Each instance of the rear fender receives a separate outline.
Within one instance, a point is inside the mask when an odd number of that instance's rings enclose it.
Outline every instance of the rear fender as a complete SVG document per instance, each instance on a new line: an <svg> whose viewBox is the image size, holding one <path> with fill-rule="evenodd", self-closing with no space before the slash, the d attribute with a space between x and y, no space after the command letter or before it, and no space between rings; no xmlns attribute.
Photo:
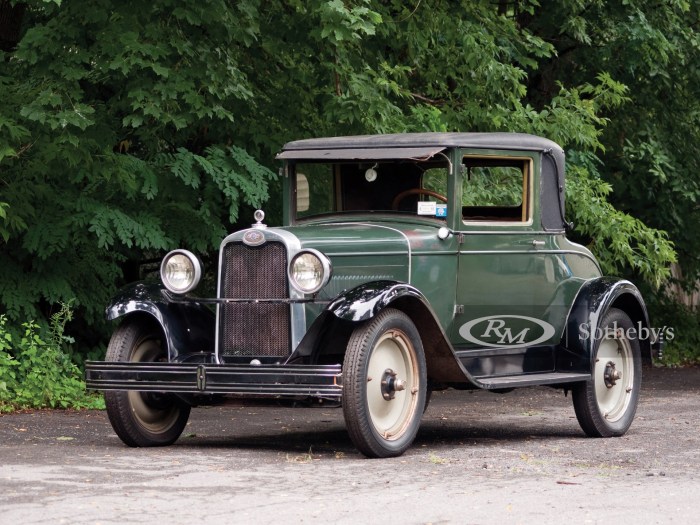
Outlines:
<svg viewBox="0 0 700 525"><path fill-rule="evenodd" d="M649 318L647 310L641 294L634 284L626 280L609 277L601 277L586 282L581 288L570 311L564 335L558 349L557 360L557 370L590 373L593 369L594 350L597 339L595 335L600 334L600 322L610 308L616 308L625 312L630 318L637 332L646 330L646 333L638 334L643 360L650 361L652 339L645 335L651 335Z"/></svg>
<svg viewBox="0 0 700 525"><path fill-rule="evenodd" d="M148 283L140 282L125 287L116 294L106 309L107 320L122 318L127 319L132 316L149 316L157 321L162 328L167 345L170 362L187 360L194 355L199 356L201 360L209 361L214 353L215 315L208 307L194 301L173 301L173 299L161 283Z"/></svg>

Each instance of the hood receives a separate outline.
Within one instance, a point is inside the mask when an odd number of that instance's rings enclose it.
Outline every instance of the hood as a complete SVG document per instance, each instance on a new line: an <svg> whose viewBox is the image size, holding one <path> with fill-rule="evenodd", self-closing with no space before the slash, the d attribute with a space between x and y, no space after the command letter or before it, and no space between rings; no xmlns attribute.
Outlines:
<svg viewBox="0 0 700 525"><path fill-rule="evenodd" d="M416 251L432 251L441 249L442 244L437 235L439 227L412 223L408 224L396 221L367 223L359 222L335 223L318 223L282 228L296 236L300 241L303 248L315 248L330 257L338 255L353 255L387 253L408 255Z"/></svg>
<svg viewBox="0 0 700 525"><path fill-rule="evenodd" d="M322 292L328 299L366 282L385 280L404 282L411 282L412 257L421 252L433 254L445 249L437 234L439 226L392 221L372 224L358 222L338 223L318 223L282 228L298 238L303 248L313 248L325 254L331 261L333 274L331 280Z"/></svg>

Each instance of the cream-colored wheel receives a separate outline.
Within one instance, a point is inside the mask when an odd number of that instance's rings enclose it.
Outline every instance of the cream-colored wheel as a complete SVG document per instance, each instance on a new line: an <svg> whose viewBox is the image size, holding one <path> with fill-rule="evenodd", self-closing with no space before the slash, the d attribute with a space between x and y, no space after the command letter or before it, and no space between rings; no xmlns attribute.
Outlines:
<svg viewBox="0 0 700 525"><path fill-rule="evenodd" d="M634 371L632 353L629 340L623 336L615 335L611 333L601 341L596 360L593 379L595 387L598 408L603 417L610 422L618 421L625 414L631 399L632 388L634 384Z"/></svg>
<svg viewBox="0 0 700 525"><path fill-rule="evenodd" d="M636 412L641 384L641 354L635 328L631 320L622 310L610 309L602 319L595 349L595 355L591 379L585 383L576 386L572 391L575 411L580 425L587 435L594 437L622 436L629 428Z"/></svg>
<svg viewBox="0 0 700 525"><path fill-rule="evenodd" d="M418 399L415 394L419 388L417 364L413 345L402 331L394 329L383 333L371 354L368 366L368 380L366 384L368 409L371 421L376 431L386 439L391 440L403 434L415 411Z"/></svg>
<svg viewBox="0 0 700 525"><path fill-rule="evenodd" d="M409 447L416 435L424 408L427 384L425 361L421 339L414 325L408 316L398 310L387 309L354 331L348 344L343 371L343 409L347 427L353 441L360 451L371 457L387 457L400 455Z"/></svg>

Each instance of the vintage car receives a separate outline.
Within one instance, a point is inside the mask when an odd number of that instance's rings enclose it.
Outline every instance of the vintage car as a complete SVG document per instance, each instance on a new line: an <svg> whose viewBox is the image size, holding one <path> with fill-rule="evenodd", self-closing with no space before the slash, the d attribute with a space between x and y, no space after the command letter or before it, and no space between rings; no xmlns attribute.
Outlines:
<svg viewBox="0 0 700 525"><path fill-rule="evenodd" d="M370 457L400 456L413 441L433 389L481 389L502 393L520 387L543 385L571 392L577 418L586 435L603 437L624 435L634 418L640 392L642 359L651 359L652 340L637 336L650 326L645 304L636 286L625 280L604 276L591 251L567 239L564 200L564 152L556 143L533 135L506 133L418 133L300 140L287 143L278 155L283 186L283 227L267 227L263 211L256 211L252 227L228 235L220 245L216 298L192 295L204 272L197 256L182 248L166 254L160 269L160 282L139 282L121 291L107 308L108 319L122 319L109 344L105 362L89 362L85 368L88 388L104 390L108 415L116 434L130 447L173 444L185 427L192 406L223 403L232 397L303 401L341 405L349 435L359 451Z"/></svg>

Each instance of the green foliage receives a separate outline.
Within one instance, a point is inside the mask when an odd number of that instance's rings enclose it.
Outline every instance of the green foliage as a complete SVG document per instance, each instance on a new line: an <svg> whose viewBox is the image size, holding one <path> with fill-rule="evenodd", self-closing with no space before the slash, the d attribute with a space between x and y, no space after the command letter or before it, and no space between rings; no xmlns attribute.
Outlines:
<svg viewBox="0 0 700 525"><path fill-rule="evenodd" d="M614 208L608 199L613 187L601 179L597 169L599 163L594 156L571 153L568 159L568 168L567 197L569 203L580 198L587 206L572 206L568 218L574 221L576 232L597 256L604 272L610 275L624 275L629 269L657 288L670 277L670 264L676 261L676 257L672 242L668 238L667 233L647 227L639 220Z"/></svg>
<svg viewBox="0 0 700 525"><path fill-rule="evenodd" d="M679 0L659 3L649 0L629 2L590 2L585 7L577 0L566 0L537 8L533 17L521 17L522 26L555 44L558 54L541 64L530 80L531 92L537 104L544 104L555 88L554 80L563 78L572 83L589 82L600 70L627 87L626 101L601 113L609 121L600 138L605 149L597 168L601 178L613 190L606 195L615 209L626 212L649 226L666 231L676 251L683 279L675 284L687 289L696 288L700 277L700 237L696 233L700 225L700 181L696 174L700 172L700 156L696 155L692 146L700 141L700 98L697 88L700 83L700 13L696 3ZM669 353L677 352L678 360L697 359L697 340L700 329L696 313L670 299L663 288L647 295L654 325L674 311L678 316L677 340L669 345ZM648 267L655 257L668 250L662 245L656 246L657 236L641 235L626 246L624 234L608 249L618 251L612 258L619 260L611 268L634 276L629 266L620 269L619 261L639 248L648 250L632 267ZM613 254L602 254L607 260Z"/></svg>
<svg viewBox="0 0 700 525"><path fill-rule="evenodd" d="M9 232L5 226L7 219L7 213L6 209L10 206L6 203L0 201L0 221L2 221L0 224L0 235L6 243L9 238Z"/></svg>
<svg viewBox="0 0 700 525"><path fill-rule="evenodd" d="M235 6L223 1L193 2L100 2L87 6L75 1L47 3L36 0L27 3L21 39L15 49L0 54L0 83L4 97L0 112L0 164L1 176L0 235L4 242L0 255L3 278L0 284L0 309L16 324L27 318L46 318L51 305L75 297L79 315L89 325L99 328L105 303L124 280L134 280L134 275L123 276L127 269L176 247L187 247L202 254L215 249L223 235L238 222L242 205L261 207L276 176L245 151L235 116L237 103L250 103L254 91L240 65L258 35L258 1L238 2Z"/></svg>
<svg viewBox="0 0 700 525"><path fill-rule="evenodd" d="M523 169L518 167L478 167L468 166L467 179L463 186L462 205L469 206L521 206L523 198Z"/></svg>
<svg viewBox="0 0 700 525"><path fill-rule="evenodd" d="M648 225L667 231L677 251L688 284L700 278L700 237L694 234L700 224L700 182L694 174L700 172L700 158L689 146L700 142L700 98L696 87L700 84L700 12L695 4L682 0L659 3L648 0L629 2L592 2L583 7L579 0L567 0L537 8L535 16L521 19L523 26L555 44L558 53L541 66L530 82L539 103L545 103L548 94L556 90L553 79L565 78L572 83L589 82L602 71L627 88L623 103L608 108L601 114L609 122L600 138L606 152L601 157L600 176L615 189L609 196L616 209L630 213Z"/></svg>
<svg viewBox="0 0 700 525"><path fill-rule="evenodd" d="M181 180L185 185L195 189L199 189L203 179L213 181L217 190L229 203L229 222L234 223L238 219L240 203L244 202L259 208L268 196L269 183L275 176L273 172L256 161L242 148L231 146L225 148L218 146L210 146L204 149L204 155L198 155L180 147L175 154L162 154L158 160L173 176Z"/></svg>
<svg viewBox="0 0 700 525"><path fill-rule="evenodd" d="M659 294L648 298L648 306L652 311L652 325L657 328L669 327L673 329L672 338L666 337L662 364L666 366L700 365L700 312L696 309L690 308L678 302L675 298L665 294Z"/></svg>
<svg viewBox="0 0 700 525"><path fill-rule="evenodd" d="M0 267L0 308L17 327L22 319L47 319L53 305L74 297L82 338L96 339L105 305L117 287L140 276L133 268L176 247L186 247L204 256L215 250L225 233L250 220L248 208L265 205L272 221L281 208L272 157L285 141L302 137L412 131L520 131L546 136L581 155L571 155L568 212L582 238L601 259L607 272L632 276L656 287L667 277L674 246L690 281L700 274L699 195L700 156L686 152L686 145L700 142L700 46L698 10L685 1L583 2L576 0L558 2L469 0L406 3L398 0L289 0L285 1L161 0L154 2L103 0L95 2L27 0L17 43L0 51Z"/></svg>
<svg viewBox="0 0 700 525"><path fill-rule="evenodd" d="M74 340L64 334L65 324L71 320L72 313L68 305L63 305L61 309L51 317L51 325L47 336L41 336L42 329L37 323L30 321L22 324L22 334L18 337L12 335L6 326L7 320L5 315L0 315L0 413L17 409L32 408L103 408L103 401L101 397L87 394L81 371L71 360L69 354L63 349Z"/></svg>

